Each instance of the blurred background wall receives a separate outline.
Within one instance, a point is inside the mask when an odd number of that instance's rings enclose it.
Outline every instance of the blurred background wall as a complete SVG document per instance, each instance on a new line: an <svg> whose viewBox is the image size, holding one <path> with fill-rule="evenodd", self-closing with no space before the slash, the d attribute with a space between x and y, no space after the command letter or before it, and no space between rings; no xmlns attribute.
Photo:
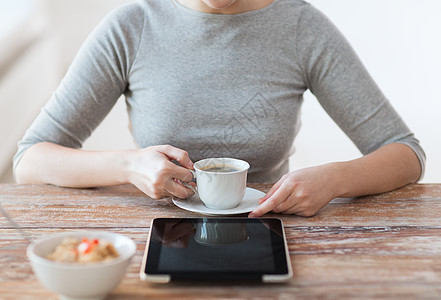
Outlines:
<svg viewBox="0 0 441 300"><path fill-rule="evenodd" d="M425 176L421 182L441 182L441 64L441 1L437 0L331 0L311 0L310 2L324 12L340 29L348 39L379 86L420 141L427 154L427 164ZM295 143L298 151L291 160L291 165L294 169L326 162L358 157L360 154L348 139L327 116L312 96L307 94L303 114L303 127Z"/></svg>
<svg viewBox="0 0 441 300"><path fill-rule="evenodd" d="M440 137L441 90L440 86L441 50L441 1L435 0L332 0L311 0L310 2L321 10L336 24L349 40L380 87L420 140L427 153L427 170L423 182L441 182L441 143ZM16 150L16 144L60 81L78 49L87 35L109 11L132 0L0 0L0 182L12 182L11 159ZM352 159L361 156L359 152L323 111L311 93L306 93L303 111L303 127L295 143L297 151L291 160L291 170L331 161ZM136 147L127 128L128 122L124 100L121 98L109 115L83 146L88 149L119 149Z"/></svg>

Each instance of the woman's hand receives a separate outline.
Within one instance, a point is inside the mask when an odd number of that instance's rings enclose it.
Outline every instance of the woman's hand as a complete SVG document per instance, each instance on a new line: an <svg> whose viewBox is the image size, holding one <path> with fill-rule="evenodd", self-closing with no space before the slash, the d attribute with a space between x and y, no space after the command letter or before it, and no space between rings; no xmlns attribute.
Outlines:
<svg viewBox="0 0 441 300"><path fill-rule="evenodd" d="M271 211L278 213L289 214L294 214L302 216L314 216L323 207L338 195L335 177L338 176L333 164L302 169L284 175L270 190L263 198L259 199L259 205L255 210L250 213L249 217L259 217Z"/></svg>
<svg viewBox="0 0 441 300"><path fill-rule="evenodd" d="M250 213L250 217L259 217L270 211L288 214L294 214L304 216L312 216L333 199L337 197L355 197L386 192L417 181L422 171L419 161L415 153L409 146L398 143L392 143L384 146L365 156L349 161L332 163L300 170L290 173L282 177L259 202L260 204L254 211Z"/></svg>
<svg viewBox="0 0 441 300"><path fill-rule="evenodd" d="M193 164L186 151L171 146L165 145L163 146L153 146L142 149L129 151L127 156L128 162L127 168L128 174L128 181L150 197L156 199L172 196L180 198L186 198L194 193L190 190L178 182L181 181L187 182L191 180L193 175L189 170L193 168ZM182 166L176 165L172 160L179 162Z"/></svg>

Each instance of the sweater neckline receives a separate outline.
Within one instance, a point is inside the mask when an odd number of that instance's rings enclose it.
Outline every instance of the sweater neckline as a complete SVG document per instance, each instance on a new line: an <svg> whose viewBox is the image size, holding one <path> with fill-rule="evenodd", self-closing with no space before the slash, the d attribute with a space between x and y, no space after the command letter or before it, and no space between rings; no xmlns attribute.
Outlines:
<svg viewBox="0 0 441 300"><path fill-rule="evenodd" d="M202 12L194 10L183 5L178 1L172 0L173 4L176 8L178 10L183 13L187 15L191 15L202 18L211 19L233 19L256 15L261 14L270 9L280 0L274 0L273 2L266 6L262 8L246 12L234 14L218 14Z"/></svg>

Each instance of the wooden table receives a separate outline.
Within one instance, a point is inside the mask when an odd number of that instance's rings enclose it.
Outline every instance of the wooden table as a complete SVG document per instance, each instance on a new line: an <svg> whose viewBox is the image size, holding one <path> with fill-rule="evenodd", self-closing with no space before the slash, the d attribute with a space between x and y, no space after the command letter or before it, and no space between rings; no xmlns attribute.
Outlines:
<svg viewBox="0 0 441 300"><path fill-rule="evenodd" d="M8 218L0 214L0 299L58 299L42 286L33 274L25 254L29 242L26 235L32 239L58 232L82 229L96 229L122 233L133 239L137 245L137 252L123 281L108 299L207 299L211 298L236 299L441 299L441 184L415 184L389 193L353 199L335 199L316 216L309 218L269 214L268 217L279 217L283 220L295 276L287 284L239 284L235 285L215 284L184 284L154 285L140 281L138 274L151 220L157 217L190 217L199 215L176 208L169 199L151 200L132 186L122 186L92 189L72 189L33 185L0 185L0 206L21 229L16 229ZM266 192L270 184L249 185Z"/></svg>

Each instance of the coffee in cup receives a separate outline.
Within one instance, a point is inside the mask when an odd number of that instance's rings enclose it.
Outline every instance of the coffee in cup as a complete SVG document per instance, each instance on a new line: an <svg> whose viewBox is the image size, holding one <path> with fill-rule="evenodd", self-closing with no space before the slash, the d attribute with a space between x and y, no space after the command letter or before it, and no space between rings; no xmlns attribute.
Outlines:
<svg viewBox="0 0 441 300"><path fill-rule="evenodd" d="M241 171L239 170L241 169L233 166L225 165L214 165L212 166L208 166L200 169L207 172L216 172L225 173L237 171Z"/></svg>

